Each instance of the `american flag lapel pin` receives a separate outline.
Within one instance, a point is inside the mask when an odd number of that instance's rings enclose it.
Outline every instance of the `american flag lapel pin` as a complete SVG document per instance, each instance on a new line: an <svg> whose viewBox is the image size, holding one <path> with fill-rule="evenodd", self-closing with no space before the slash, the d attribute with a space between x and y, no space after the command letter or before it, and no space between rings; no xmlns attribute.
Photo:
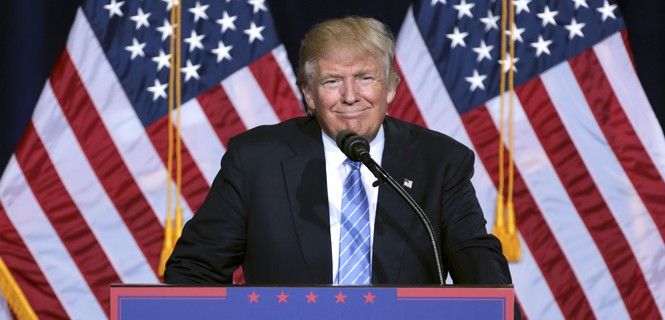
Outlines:
<svg viewBox="0 0 665 320"><path fill-rule="evenodd" d="M408 188L412 188L413 183L414 182L406 178L404 178L404 180L403 185Z"/></svg>

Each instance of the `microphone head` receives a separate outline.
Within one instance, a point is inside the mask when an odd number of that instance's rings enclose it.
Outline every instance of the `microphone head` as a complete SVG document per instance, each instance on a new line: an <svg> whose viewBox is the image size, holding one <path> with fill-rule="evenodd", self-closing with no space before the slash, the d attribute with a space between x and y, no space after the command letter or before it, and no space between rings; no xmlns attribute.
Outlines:
<svg viewBox="0 0 665 320"><path fill-rule="evenodd" d="M357 162L361 160L361 155L369 153L370 146L368 141L354 132L348 129L344 129L337 134L336 138L336 142L338 146L345 155L350 159Z"/></svg>

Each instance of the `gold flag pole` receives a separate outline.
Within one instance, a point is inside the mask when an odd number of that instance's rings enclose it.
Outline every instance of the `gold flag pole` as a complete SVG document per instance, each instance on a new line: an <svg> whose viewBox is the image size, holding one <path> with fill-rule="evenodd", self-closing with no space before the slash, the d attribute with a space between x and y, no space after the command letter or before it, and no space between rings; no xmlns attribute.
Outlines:
<svg viewBox="0 0 665 320"><path fill-rule="evenodd" d="M165 265L181 232L182 226L182 212L180 200L181 186L181 156L180 133L179 129L180 125L180 116L181 94L180 81L181 77L180 72L180 36L181 38L180 26L181 6L178 0L174 0L172 6L170 19L172 30L172 34L170 40L170 62L169 77L168 108L168 122L167 126L168 136L167 175L167 207L164 236L163 245L160 255L160 260L158 268L158 276L163 277L165 269ZM176 159L176 190L175 195L176 201L175 220L172 214L173 208L173 187L171 182L173 178L173 165L174 151ZM177 122L175 130L173 124L173 113L174 107L177 111Z"/></svg>
<svg viewBox="0 0 665 320"><path fill-rule="evenodd" d="M514 132L513 127L514 99L514 71L513 64L515 52L514 19L514 4L506 0L502 0L501 22L501 56L503 60L500 72L500 95L498 157L498 193L496 203L496 217L492 232L501 241L504 254L509 262L515 262L520 260L521 256L519 239L517 235L513 200L514 180ZM508 173L508 189L506 197L504 198L505 189L504 184L505 179L504 172L504 149L505 127L504 118L505 108L506 74L505 69L508 74L508 102L509 106L508 117L508 150L509 154ZM509 38L505 36L508 30L506 16L508 11L508 24L511 29ZM509 52L506 56L506 44L507 38L510 43Z"/></svg>
<svg viewBox="0 0 665 320"><path fill-rule="evenodd" d="M176 197L175 220L175 228L173 236L173 243L174 245L182 233L183 219L181 199L182 187L182 156L180 132L181 126L181 107L182 99L181 72L181 49L182 47L180 41L182 36L181 32L182 28L176 28L178 43L176 47L176 61L175 72L177 76L175 78L176 82L176 86L175 90L176 94L176 108L177 116L175 132L176 150ZM181 24L181 6L178 2L177 11L178 23Z"/></svg>
<svg viewBox="0 0 665 320"><path fill-rule="evenodd" d="M21 289L1 257L0 259L0 287L2 294L13 312L19 320L30 319L38 319L35 313Z"/></svg>

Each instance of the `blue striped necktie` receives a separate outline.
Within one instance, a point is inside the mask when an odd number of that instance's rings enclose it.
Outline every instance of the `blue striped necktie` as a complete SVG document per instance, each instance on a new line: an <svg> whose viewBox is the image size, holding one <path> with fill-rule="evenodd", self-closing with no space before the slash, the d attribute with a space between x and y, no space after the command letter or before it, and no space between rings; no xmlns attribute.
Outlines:
<svg viewBox="0 0 665 320"><path fill-rule="evenodd" d="M362 183L360 169L360 162L354 162L348 159L343 163L351 169L344 183L343 188L341 216L341 230L340 235L338 284L343 285L362 285L369 284L371 276L370 257L370 241L369 210L368 199Z"/></svg>

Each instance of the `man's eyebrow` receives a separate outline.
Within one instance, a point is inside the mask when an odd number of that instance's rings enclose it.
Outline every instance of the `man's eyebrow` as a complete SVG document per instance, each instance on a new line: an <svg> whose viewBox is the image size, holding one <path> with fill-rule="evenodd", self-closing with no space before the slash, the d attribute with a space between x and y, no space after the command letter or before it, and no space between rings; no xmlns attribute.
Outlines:
<svg viewBox="0 0 665 320"><path fill-rule="evenodd" d="M343 76L339 73L330 72L332 73L330 73L325 73L320 75L321 78L340 77Z"/></svg>
<svg viewBox="0 0 665 320"><path fill-rule="evenodd" d="M366 75L373 75L379 73L379 70L374 68L366 68L355 71L353 74L354 77ZM318 79L335 78L342 78L344 73L340 72L334 71L330 71L319 75Z"/></svg>
<svg viewBox="0 0 665 320"><path fill-rule="evenodd" d="M363 75L374 74L375 72L374 70L364 69L362 70L360 70L354 73L354 75Z"/></svg>

